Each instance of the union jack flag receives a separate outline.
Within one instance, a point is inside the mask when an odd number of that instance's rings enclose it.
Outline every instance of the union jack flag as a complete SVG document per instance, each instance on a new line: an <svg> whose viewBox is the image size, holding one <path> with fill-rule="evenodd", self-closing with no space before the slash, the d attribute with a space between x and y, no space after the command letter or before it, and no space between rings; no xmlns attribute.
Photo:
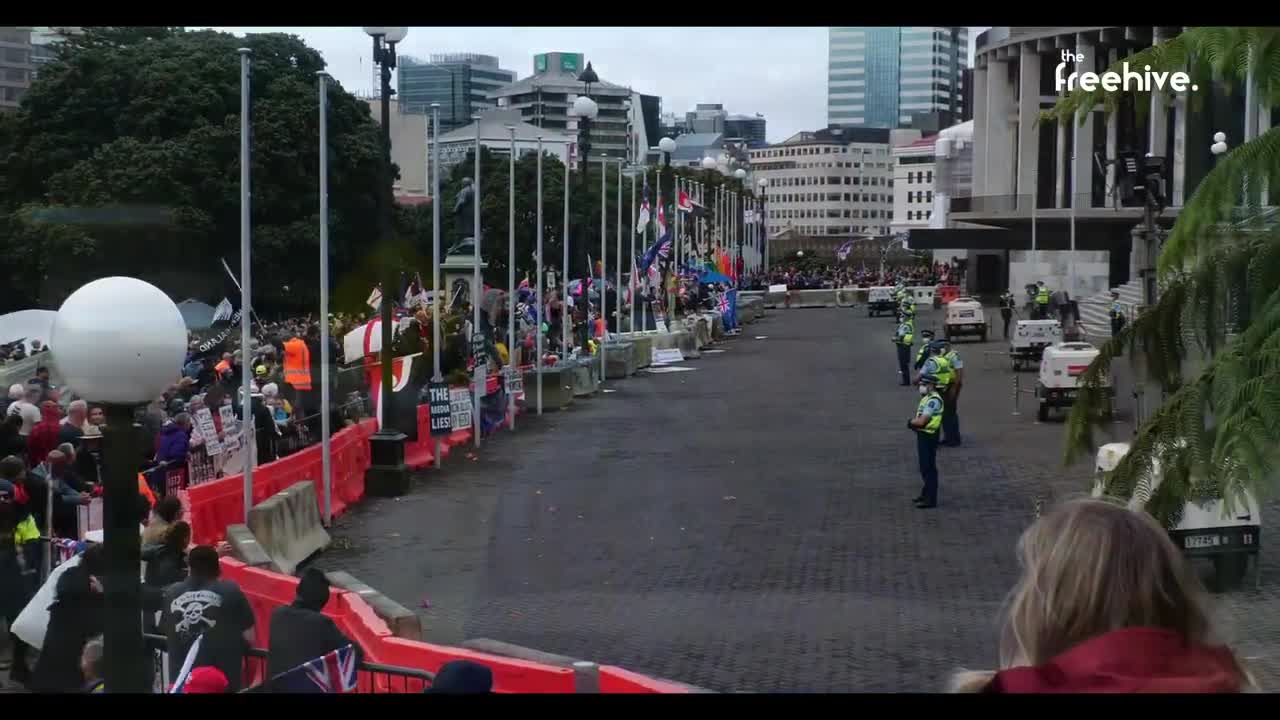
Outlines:
<svg viewBox="0 0 1280 720"><path fill-rule="evenodd" d="M277 676L272 682L273 689L279 692L308 693L354 693L357 687L357 672L355 654L352 646L348 645L301 665Z"/></svg>
<svg viewBox="0 0 1280 720"><path fill-rule="evenodd" d="M719 306L718 308L722 314L728 313L729 307L729 299L727 293L723 293L720 297L719 302Z"/></svg>

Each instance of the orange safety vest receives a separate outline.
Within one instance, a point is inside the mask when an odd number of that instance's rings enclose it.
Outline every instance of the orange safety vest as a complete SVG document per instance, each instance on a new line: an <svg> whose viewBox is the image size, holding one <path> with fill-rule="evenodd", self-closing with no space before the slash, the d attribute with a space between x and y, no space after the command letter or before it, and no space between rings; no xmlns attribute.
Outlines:
<svg viewBox="0 0 1280 720"><path fill-rule="evenodd" d="M225 359L218 362L215 366L215 372L220 376L226 374L231 368L231 363Z"/></svg>
<svg viewBox="0 0 1280 720"><path fill-rule="evenodd" d="M304 341L299 338L295 337L284 343L285 354L284 363L284 381L297 390L311 390L310 359L309 350Z"/></svg>

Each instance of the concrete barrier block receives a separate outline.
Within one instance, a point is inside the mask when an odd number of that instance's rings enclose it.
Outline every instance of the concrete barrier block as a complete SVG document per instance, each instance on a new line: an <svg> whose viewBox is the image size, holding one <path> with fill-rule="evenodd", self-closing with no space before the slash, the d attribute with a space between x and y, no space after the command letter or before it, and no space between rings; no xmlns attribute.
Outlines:
<svg viewBox="0 0 1280 720"><path fill-rule="evenodd" d="M646 335L637 334L631 336L628 340L632 343L633 351L633 359L636 369L646 368L651 365L652 357L653 341L651 337Z"/></svg>
<svg viewBox="0 0 1280 720"><path fill-rule="evenodd" d="M597 389L591 366L588 362L580 361L572 368L572 390L574 397L586 397L595 393Z"/></svg>
<svg viewBox="0 0 1280 720"><path fill-rule="evenodd" d="M605 375L609 379L617 379L629 377L637 371L633 342L616 342L605 345L606 371Z"/></svg>
<svg viewBox="0 0 1280 720"><path fill-rule="evenodd" d="M656 350L671 349L677 347L675 336L671 333L655 333L649 336L652 338L651 348Z"/></svg>
<svg viewBox="0 0 1280 720"><path fill-rule="evenodd" d="M711 331L711 337L712 341L717 341L723 339L725 336L725 332L722 315L718 312L712 314Z"/></svg>
<svg viewBox="0 0 1280 720"><path fill-rule="evenodd" d="M832 307L836 306L835 290L811 290L793 291L793 296L792 307L808 308L817 307Z"/></svg>
<svg viewBox="0 0 1280 720"><path fill-rule="evenodd" d="M292 575L299 564L315 553L327 547L331 538L321 523L314 483L307 479L294 484L251 509L248 518L248 527L278 570L284 574Z"/></svg>
<svg viewBox="0 0 1280 720"><path fill-rule="evenodd" d="M370 606L378 617L384 621L394 636L417 641L423 640L421 622L416 614L343 570L325 573L331 585L356 594Z"/></svg>
<svg viewBox="0 0 1280 720"><path fill-rule="evenodd" d="M271 567L273 563L271 558L257 540L247 525L241 524L237 524L226 527L227 541L231 547L233 556L238 560L252 567Z"/></svg>
<svg viewBox="0 0 1280 720"><path fill-rule="evenodd" d="M676 345L681 351L683 355L686 359L696 359L700 358L700 353L695 334L686 330L682 330L672 334L676 337Z"/></svg>
<svg viewBox="0 0 1280 720"><path fill-rule="evenodd" d="M539 370L529 370L523 373L523 381L526 397L525 406L536 410L538 401L538 374L542 374L543 410L559 410L571 405L574 397L571 373L567 367L559 366L557 367L544 367Z"/></svg>
<svg viewBox="0 0 1280 720"><path fill-rule="evenodd" d="M707 316L699 316L695 325L695 330L697 342L699 349L703 348L711 344L712 340L711 333L711 319Z"/></svg>

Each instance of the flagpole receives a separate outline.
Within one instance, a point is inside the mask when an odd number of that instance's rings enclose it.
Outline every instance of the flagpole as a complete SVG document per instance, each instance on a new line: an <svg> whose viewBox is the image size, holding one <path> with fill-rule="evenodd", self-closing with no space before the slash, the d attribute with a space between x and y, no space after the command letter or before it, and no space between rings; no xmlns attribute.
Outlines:
<svg viewBox="0 0 1280 720"><path fill-rule="evenodd" d="M647 324L650 301L646 299L642 306L642 326L647 331ZM649 246L650 222L646 222L644 227L643 246L647 249ZM645 173L645 184L647 187L647 167ZM646 269L645 285L647 290L647 267ZM648 294L646 291L645 295L648 299Z"/></svg>
<svg viewBox="0 0 1280 720"><path fill-rule="evenodd" d="M516 129L514 125L508 125L511 141L509 164L509 233L508 276L509 295L508 300L508 326L507 345L508 351L507 374L511 377L518 369L514 362L516 349L515 338L515 309L516 297L515 274L515 189ZM516 414L515 396L504 387L508 397L509 428L514 431Z"/></svg>
<svg viewBox="0 0 1280 720"><path fill-rule="evenodd" d="M601 161L601 256L600 260L601 272L601 285L599 289L600 304L599 309L599 317L607 324L605 309L607 301L607 294L605 286L605 279L607 275L607 258L606 254L607 242L607 172L608 160L607 156L602 156ZM599 344L600 360L601 388L605 379L606 355L604 340L605 333L602 331ZM585 287L583 293L588 293ZM589 308L589 293L587 297ZM590 274L594 277L594 271Z"/></svg>
<svg viewBox="0 0 1280 720"><path fill-rule="evenodd" d="M483 293L483 283L481 275L481 249L482 245L481 214L482 196L481 185L481 116L477 114L472 117L476 125L474 168L475 179L474 186L475 190L473 219L474 235L473 276L471 297L472 311L472 338L467 339L472 343L472 353L476 350L475 336L481 333L480 307ZM487 362L482 351L474 358L475 365L472 378L474 405L472 424L474 447L480 448L482 440L481 403L487 378Z"/></svg>
<svg viewBox="0 0 1280 720"><path fill-rule="evenodd" d="M562 331L561 360L567 360L569 356L569 329L572 318L570 311L569 275L568 266L569 262L570 230L570 159L566 156L564 168L564 179L562 192L564 200L562 240L563 256L561 278L561 283L563 290L563 304L561 313Z"/></svg>
<svg viewBox="0 0 1280 720"><path fill-rule="evenodd" d="M623 211L623 167L626 161L620 161L618 165L617 183L616 236L615 265L615 292L614 325L617 332L621 334L621 311L622 293L621 289L622 257L621 253L622 247Z"/></svg>
<svg viewBox="0 0 1280 720"><path fill-rule="evenodd" d="M439 134L439 103L432 103L430 107L432 112L432 159L431 166L433 170L431 195L432 199L432 319L433 383L443 383L440 353L442 319L441 314L440 259L440 243L441 221ZM437 469L442 469L442 442L439 436L435 436L434 449L434 462Z"/></svg>
<svg viewBox="0 0 1280 720"><path fill-rule="evenodd" d="M538 134L537 138L536 185L537 218L536 241L535 293L536 312L535 317L536 326L535 331L536 337L534 367L536 379L537 401L537 414L541 415L543 411L541 359L543 354L543 323L545 319L545 310L543 303L543 207L542 136Z"/></svg>
<svg viewBox="0 0 1280 720"><path fill-rule="evenodd" d="M320 169L319 214L320 311L321 413L322 474L324 487L324 525L329 528L332 522L332 483L330 449L331 440L330 411L330 381L329 276L328 167L327 91L328 73L318 70L319 124L319 165Z"/></svg>
<svg viewBox="0 0 1280 720"><path fill-rule="evenodd" d="M661 187L662 171L661 166L655 172L656 179L655 186L656 208L655 219L660 219L663 214L663 205L661 195ZM659 272L659 279L660 285L658 289L658 295L665 303L666 295L665 288L661 287L661 275ZM655 242L660 242L663 229L659 223L655 228ZM669 318L669 310L664 313L664 318ZM656 314L657 310L655 307L655 327L657 327L656 322ZM661 301L658 306L661 307L663 303ZM646 245L647 250L650 245Z"/></svg>
<svg viewBox="0 0 1280 720"><path fill-rule="evenodd" d="M671 256L674 271L672 277L678 277L680 262L680 240L682 226L680 200L680 194L682 183L678 175L674 178L674 196L676 201L674 205L675 215L674 222L675 234ZM676 287L671 294L671 317L673 321L676 316Z"/></svg>
<svg viewBox="0 0 1280 720"><path fill-rule="evenodd" d="M254 431L251 401L251 384L253 374L250 367L251 317L252 312L251 295L250 163L250 49L242 47L239 51L241 62L240 185L241 293L241 321L242 429L241 436L246 449L243 475L243 497L244 523L249 523L249 514L253 504L253 466L255 458L256 437Z"/></svg>
<svg viewBox="0 0 1280 720"><path fill-rule="evenodd" d="M630 239L630 277L629 330L634 333L636 329L636 314L637 292L635 253L636 248L635 243L636 232L635 227L638 221L638 210L636 204L636 176L633 166L631 177L631 205L632 213Z"/></svg>

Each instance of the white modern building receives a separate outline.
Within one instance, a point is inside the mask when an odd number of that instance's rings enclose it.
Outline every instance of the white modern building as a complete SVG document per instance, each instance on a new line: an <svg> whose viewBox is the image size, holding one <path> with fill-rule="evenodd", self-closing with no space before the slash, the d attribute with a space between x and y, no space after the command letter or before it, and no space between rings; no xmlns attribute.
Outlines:
<svg viewBox="0 0 1280 720"><path fill-rule="evenodd" d="M833 27L829 29L828 66L828 125L895 128L932 124L944 128L964 118L962 72L968 65L968 31L966 27Z"/></svg>
<svg viewBox="0 0 1280 720"><path fill-rule="evenodd" d="M894 218L894 164L891 149L895 143L909 143L919 138L919 131L876 128L846 128L834 127L811 132L801 132L781 143L748 151L755 182L762 178L766 181L766 232L770 237L789 230L807 236L860 235L888 235Z"/></svg>
<svg viewBox="0 0 1280 720"><path fill-rule="evenodd" d="M540 136L543 151L567 163L573 155L576 138L561 131L538 127L523 121L519 111L494 109L480 114L480 144L496 155L510 156L512 141L511 127L515 128L515 146L517 154L536 153ZM477 123L473 123L440 136L441 167L446 173L456 164L463 161L476 145Z"/></svg>
<svg viewBox="0 0 1280 720"><path fill-rule="evenodd" d="M894 162L893 220L890 231L895 234L914 228L929 228L933 212L934 197L935 153L936 137L929 137L891 149Z"/></svg>
<svg viewBox="0 0 1280 720"><path fill-rule="evenodd" d="M1141 159L1149 154L1167 159L1164 180L1169 204L1157 221L1168 228L1214 162L1210 149L1214 132L1224 131L1234 146L1244 134L1244 92L1228 94L1218 87L1200 87L1195 109L1187 95L1147 95L1140 113L1131 94L1108 116L1101 105L1081 115L1079 123L1043 121L1039 114L1059 101L1054 74L1065 50L1085 57L1082 63L1068 65L1066 72L1103 71L1114 62L1179 33L1180 26L1107 26L1103 27L994 27L977 37L973 81L973 148L971 197L953 196L946 227L911 231L913 248L968 248L970 292L995 293L1009 287L1018 294L1026 284L1042 279L1082 299L1118 287L1125 293L1141 287L1140 278L1151 278L1152 258L1142 238L1132 234L1144 214L1138 202L1122 200L1116 191L1126 157ZM1256 107L1259 131L1271 128L1273 108Z"/></svg>

